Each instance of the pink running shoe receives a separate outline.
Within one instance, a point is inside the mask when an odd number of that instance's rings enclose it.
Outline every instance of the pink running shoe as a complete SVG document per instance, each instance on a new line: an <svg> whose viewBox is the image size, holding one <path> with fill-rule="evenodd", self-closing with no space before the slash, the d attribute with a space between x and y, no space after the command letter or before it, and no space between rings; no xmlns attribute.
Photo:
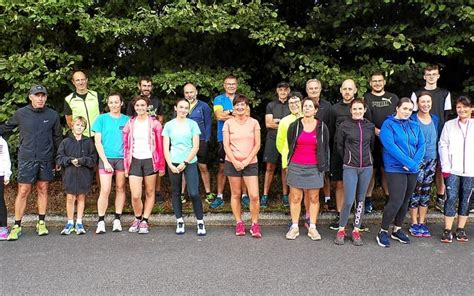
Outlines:
<svg viewBox="0 0 474 296"><path fill-rule="evenodd" d="M258 223L253 223L250 229L250 234L251 232L252 237L259 238L261 238L262 237L260 227Z"/></svg>
<svg viewBox="0 0 474 296"><path fill-rule="evenodd" d="M236 236L244 236L245 234L245 226L243 221L239 221L239 223L238 221L235 227L235 232Z"/></svg>
<svg viewBox="0 0 474 296"><path fill-rule="evenodd" d="M134 219L134 220L128 231L131 233L135 233L139 231L139 226L141 221L137 219Z"/></svg>
<svg viewBox="0 0 474 296"><path fill-rule="evenodd" d="M7 240L8 234L8 228L6 227L0 227L0 241L3 240Z"/></svg>

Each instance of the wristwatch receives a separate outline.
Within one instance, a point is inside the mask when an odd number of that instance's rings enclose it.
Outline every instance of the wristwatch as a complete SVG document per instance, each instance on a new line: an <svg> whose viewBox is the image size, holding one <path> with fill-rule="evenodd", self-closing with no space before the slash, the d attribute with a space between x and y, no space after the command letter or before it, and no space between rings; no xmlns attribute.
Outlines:
<svg viewBox="0 0 474 296"><path fill-rule="evenodd" d="M233 114L233 110L229 110L229 115L232 116Z"/></svg>

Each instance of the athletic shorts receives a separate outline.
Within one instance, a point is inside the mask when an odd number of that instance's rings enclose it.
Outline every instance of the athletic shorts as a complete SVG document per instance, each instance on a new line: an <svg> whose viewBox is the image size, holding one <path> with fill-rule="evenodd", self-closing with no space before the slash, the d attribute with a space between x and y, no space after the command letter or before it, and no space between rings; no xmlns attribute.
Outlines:
<svg viewBox="0 0 474 296"><path fill-rule="evenodd" d="M208 164L209 159L208 154L208 145L209 143L204 140L201 140L199 144L199 149L196 156L197 156L197 159L198 163L204 164Z"/></svg>
<svg viewBox="0 0 474 296"><path fill-rule="evenodd" d="M18 183L30 184L34 184L38 181L44 181L49 182L54 179L54 163L51 161L26 161L18 160L18 175L17 179Z"/></svg>
<svg viewBox="0 0 474 296"><path fill-rule="evenodd" d="M258 163L249 164L249 165L242 170L238 172L230 161L225 161L224 166L224 176L235 177L236 177L258 176Z"/></svg>
<svg viewBox="0 0 474 296"><path fill-rule="evenodd" d="M218 143L218 157L219 163L224 163L226 162L225 159L226 154L225 151L223 144L223 142L221 141L219 142Z"/></svg>
<svg viewBox="0 0 474 296"><path fill-rule="evenodd" d="M151 158L147 159L140 159L132 158L129 174L130 175L142 177L151 175L156 174L153 167L153 163Z"/></svg>
<svg viewBox="0 0 474 296"><path fill-rule="evenodd" d="M113 168L113 172L107 172L105 169L105 167L103 162L99 157L99 164L98 166L99 170L99 174L115 174L115 172L124 172L124 163L122 158L107 158L108 161L112 167Z"/></svg>
<svg viewBox="0 0 474 296"><path fill-rule="evenodd" d="M263 162L268 163L278 164L281 160L281 156L276 147L276 140L267 138L265 144L263 158Z"/></svg>

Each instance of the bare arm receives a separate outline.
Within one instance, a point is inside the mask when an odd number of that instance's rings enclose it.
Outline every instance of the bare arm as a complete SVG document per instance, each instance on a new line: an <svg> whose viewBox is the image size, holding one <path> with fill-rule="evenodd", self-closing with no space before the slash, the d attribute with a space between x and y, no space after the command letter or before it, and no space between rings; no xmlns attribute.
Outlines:
<svg viewBox="0 0 474 296"><path fill-rule="evenodd" d="M278 125L279 121L277 123L273 118L273 114L266 114L265 117L265 125L267 129L278 129Z"/></svg>

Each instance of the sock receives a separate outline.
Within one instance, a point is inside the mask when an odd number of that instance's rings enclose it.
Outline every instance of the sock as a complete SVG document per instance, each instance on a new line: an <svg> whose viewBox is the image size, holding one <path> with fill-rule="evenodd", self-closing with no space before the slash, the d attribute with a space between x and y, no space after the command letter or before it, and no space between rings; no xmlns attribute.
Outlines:
<svg viewBox="0 0 474 296"><path fill-rule="evenodd" d="M104 221L105 217L106 216L99 216L99 220L97 221L101 222L99 221Z"/></svg>
<svg viewBox="0 0 474 296"><path fill-rule="evenodd" d="M316 228L315 224L311 224L310 222L310 227L308 228Z"/></svg>
<svg viewBox="0 0 474 296"><path fill-rule="evenodd" d="M396 232L401 229L401 227L395 226L393 228L393 232Z"/></svg>
<svg viewBox="0 0 474 296"><path fill-rule="evenodd" d="M69 220L69 218L67 223L70 224L74 225L72 224L74 224L74 220L73 219Z"/></svg>
<svg viewBox="0 0 474 296"><path fill-rule="evenodd" d="M206 196L210 194L210 192L206 192L206 194L205 192Z"/></svg>
<svg viewBox="0 0 474 296"><path fill-rule="evenodd" d="M440 200L444 200L444 194L437 194L437 198Z"/></svg>
<svg viewBox="0 0 474 296"><path fill-rule="evenodd" d="M44 221L45 219L45 214L39 214L38 217L39 215L39 219L40 221Z"/></svg>
<svg viewBox="0 0 474 296"><path fill-rule="evenodd" d="M177 218L177 223L184 223L184 219L181 217L182 218Z"/></svg>
<svg viewBox="0 0 474 296"><path fill-rule="evenodd" d="M292 223L291 229L292 228L298 228L298 223Z"/></svg>
<svg viewBox="0 0 474 296"><path fill-rule="evenodd" d="M142 221L148 223L148 218L143 218Z"/></svg>
<svg viewBox="0 0 474 296"><path fill-rule="evenodd" d="M21 219L19 220L15 220L14 225L19 225L17 226L21 227Z"/></svg>
<svg viewBox="0 0 474 296"><path fill-rule="evenodd" d="M217 198L222 199L223 199L223 195L224 194L220 193L218 195L217 193Z"/></svg>
<svg viewBox="0 0 474 296"><path fill-rule="evenodd" d="M325 203L328 203L330 201L331 197L329 196L325 196L324 201L325 199Z"/></svg>
<svg viewBox="0 0 474 296"><path fill-rule="evenodd" d="M83 220L78 218L76 221L76 225L79 224L83 224L82 221Z"/></svg>
<svg viewBox="0 0 474 296"><path fill-rule="evenodd" d="M138 220L142 220L142 216L136 216L134 217Z"/></svg>
<svg viewBox="0 0 474 296"><path fill-rule="evenodd" d="M120 220L121 218L121 213L115 213L115 219Z"/></svg>
<svg viewBox="0 0 474 296"><path fill-rule="evenodd" d="M204 224L204 221L202 220L196 220L196 222L199 226L199 224Z"/></svg>

